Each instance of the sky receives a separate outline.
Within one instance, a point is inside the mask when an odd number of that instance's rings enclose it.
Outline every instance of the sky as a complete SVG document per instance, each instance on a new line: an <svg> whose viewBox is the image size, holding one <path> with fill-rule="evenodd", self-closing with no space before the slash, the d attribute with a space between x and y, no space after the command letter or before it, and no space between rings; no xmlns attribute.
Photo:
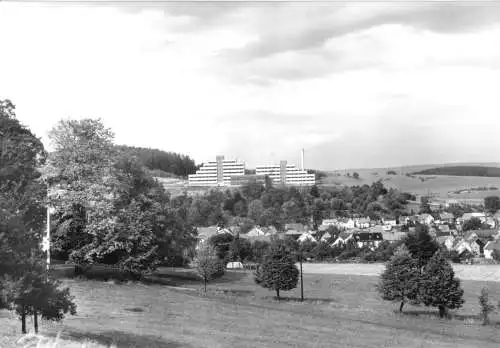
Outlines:
<svg viewBox="0 0 500 348"><path fill-rule="evenodd" d="M249 168L282 160L299 165L301 148L305 149L305 167L312 169L362 168L454 162L500 162L500 4L490 1L436 1L226 2L104 2L97 0L90 3L0 1L0 99L9 98L16 106L17 117L50 147L47 133L60 119L99 118L115 132L115 143L163 149L188 155L198 163L215 159L216 154L245 161Z"/></svg>

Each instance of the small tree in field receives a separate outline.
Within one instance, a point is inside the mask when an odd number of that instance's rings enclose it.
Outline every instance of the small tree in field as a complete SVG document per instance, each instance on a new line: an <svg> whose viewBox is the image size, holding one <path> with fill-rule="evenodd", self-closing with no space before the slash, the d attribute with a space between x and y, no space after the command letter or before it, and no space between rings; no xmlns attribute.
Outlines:
<svg viewBox="0 0 500 348"><path fill-rule="evenodd" d="M299 271L293 260L291 253L287 247L282 243L274 243L265 256L263 261L256 271L254 279L257 284L265 288L276 291L277 297L279 301L279 294L280 290L287 291L293 289L297 286L299 275Z"/></svg>
<svg viewBox="0 0 500 348"><path fill-rule="evenodd" d="M207 284L209 281L215 278L224 274L224 266L222 261L218 258L216 249L209 243L206 242L201 245L197 251L194 261L196 271L201 278L203 279L204 283L204 290L206 293Z"/></svg>
<svg viewBox="0 0 500 348"><path fill-rule="evenodd" d="M453 269L451 265L442 252L437 252L429 261L425 267L420 282L420 297L422 302L427 306L439 307L439 314L441 318L445 316L447 309L459 309L465 302L463 298L464 291L460 286L460 280L456 278Z"/></svg>
<svg viewBox="0 0 500 348"><path fill-rule="evenodd" d="M395 253L387 264L385 269L381 276L380 281L377 287L379 292L384 300L401 302L400 303L399 311L402 312L404 304L408 302L414 303L418 302L418 282L420 274L419 272L418 261L412 258L407 248L403 244Z"/></svg>
<svg viewBox="0 0 500 348"><path fill-rule="evenodd" d="M73 301L74 297L70 295L68 288L60 288L61 284L58 280L47 279L43 265L32 259L26 261L26 265L21 265L20 270L24 274L10 275L6 275L0 279L2 286L2 297L3 307L15 311L21 320L22 333L26 333L26 317L30 315L34 315L34 325L35 333L38 333L38 313L44 319L48 320L59 321L63 319L65 314L69 313L72 315L76 315L76 306Z"/></svg>
<svg viewBox="0 0 500 348"><path fill-rule="evenodd" d="M495 311L495 306L489 302L489 293L487 289L488 288L482 288L481 293L479 297L479 302L481 309L481 315L480 313L483 323L483 325L488 325L490 321L489 320L489 314Z"/></svg>

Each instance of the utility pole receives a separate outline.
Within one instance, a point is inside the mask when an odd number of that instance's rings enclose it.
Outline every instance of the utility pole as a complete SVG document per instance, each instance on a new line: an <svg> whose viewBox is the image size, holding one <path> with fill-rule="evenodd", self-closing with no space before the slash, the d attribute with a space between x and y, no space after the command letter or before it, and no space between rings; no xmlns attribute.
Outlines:
<svg viewBox="0 0 500 348"><path fill-rule="evenodd" d="M301 249L300 252L300 267L301 285L301 301L302 303L304 299L303 284L303 272L302 263L303 253Z"/></svg>

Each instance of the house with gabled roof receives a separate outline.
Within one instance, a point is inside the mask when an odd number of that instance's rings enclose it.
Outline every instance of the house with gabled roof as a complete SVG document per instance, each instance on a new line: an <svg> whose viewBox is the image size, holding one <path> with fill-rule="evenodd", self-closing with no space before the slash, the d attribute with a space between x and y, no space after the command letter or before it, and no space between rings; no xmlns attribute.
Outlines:
<svg viewBox="0 0 500 348"><path fill-rule="evenodd" d="M490 241L485 245L484 250L484 257L487 259L493 259L493 253L496 249L497 252L500 252L500 239L496 239L498 240Z"/></svg>
<svg viewBox="0 0 500 348"><path fill-rule="evenodd" d="M443 236L438 236L436 239L438 243L438 244L443 245L449 250L451 251L453 248L454 243L455 245L455 237L451 235L441 235Z"/></svg>
<svg viewBox="0 0 500 348"><path fill-rule="evenodd" d="M247 233L246 234L247 237L251 237L262 236L266 235L266 234L259 226L255 226Z"/></svg>
<svg viewBox="0 0 500 348"><path fill-rule="evenodd" d="M434 222L434 218L432 215L425 213L424 214L420 214L418 217L419 222L426 225L430 225Z"/></svg>
<svg viewBox="0 0 500 348"><path fill-rule="evenodd" d="M461 221L465 222L473 218L478 218L483 224L486 220L486 216L485 213L479 212L475 212L471 213L464 213L461 218Z"/></svg>
<svg viewBox="0 0 500 348"><path fill-rule="evenodd" d="M352 232L341 232L337 238L331 245L333 247L337 247L345 245L349 241L352 239L353 239L354 233Z"/></svg>
<svg viewBox="0 0 500 348"><path fill-rule="evenodd" d="M407 233L406 232L396 231L383 231L382 234L383 240L392 243L402 240L407 236Z"/></svg>
<svg viewBox="0 0 500 348"><path fill-rule="evenodd" d="M382 233L366 232L359 232L361 233L356 233L353 237L357 244L359 248L366 247L367 247L373 250L373 249L377 248L382 241L383 241L383 237Z"/></svg>
<svg viewBox="0 0 500 348"><path fill-rule="evenodd" d="M321 242L327 242L331 237L332 239L332 235L328 232L326 232L320 239Z"/></svg>
<svg viewBox="0 0 500 348"><path fill-rule="evenodd" d="M440 221L444 223L453 223L454 219L454 215L448 212L443 212L439 214L440 220Z"/></svg>
<svg viewBox="0 0 500 348"><path fill-rule="evenodd" d="M310 233L306 232L305 233L304 233L298 238L298 242L303 243L307 241L316 243L317 241Z"/></svg>

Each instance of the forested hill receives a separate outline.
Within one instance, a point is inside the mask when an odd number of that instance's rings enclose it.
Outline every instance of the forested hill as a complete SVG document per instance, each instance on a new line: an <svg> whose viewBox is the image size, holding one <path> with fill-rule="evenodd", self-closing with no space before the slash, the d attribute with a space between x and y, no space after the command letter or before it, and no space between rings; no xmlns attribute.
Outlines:
<svg viewBox="0 0 500 348"><path fill-rule="evenodd" d="M172 152L168 152L156 149L138 147L123 145L118 145L118 149L127 153L131 156L136 156L141 161L144 166L157 173L160 171L184 177L188 175L196 172L197 167L193 159L188 156ZM156 176L161 176L160 174Z"/></svg>
<svg viewBox="0 0 500 348"><path fill-rule="evenodd" d="M443 167L433 168L413 173L419 175L438 175L461 176L468 176L491 177L500 177L500 168L496 167L476 166L452 166L448 167Z"/></svg>

